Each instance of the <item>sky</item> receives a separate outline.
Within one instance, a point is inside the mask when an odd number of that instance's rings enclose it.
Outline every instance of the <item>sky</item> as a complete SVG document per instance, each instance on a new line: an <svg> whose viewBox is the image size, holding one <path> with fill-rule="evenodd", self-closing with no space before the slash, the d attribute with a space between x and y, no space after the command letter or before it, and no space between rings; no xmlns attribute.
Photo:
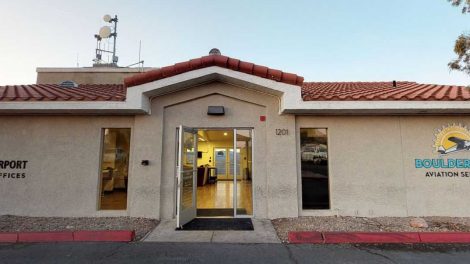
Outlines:
<svg viewBox="0 0 470 264"><path fill-rule="evenodd" d="M308 81L413 81L424 83L470 85L470 77L460 72L449 71L447 63L454 58L453 45L457 36L470 30L470 14L462 15L459 8L453 7L445 0L335 0L286 1L268 0L264 1L242 0L221 1L199 0L146 1L140 0L127 1L119 0L78 0L74 1L56 0L0 0L0 85L29 84L36 82L36 67L61 67L92 66L96 42L93 36L106 24L102 18L104 14L117 15L119 19L117 49L120 67L138 62L139 40L142 44L141 56L148 67L161 67L207 55L211 48L219 48L223 55L301 75Z"/></svg>

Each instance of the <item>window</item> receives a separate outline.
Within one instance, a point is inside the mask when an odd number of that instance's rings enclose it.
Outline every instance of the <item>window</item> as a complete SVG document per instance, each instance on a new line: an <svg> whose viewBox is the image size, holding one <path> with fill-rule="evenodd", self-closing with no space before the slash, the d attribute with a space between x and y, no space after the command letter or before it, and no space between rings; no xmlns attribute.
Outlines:
<svg viewBox="0 0 470 264"><path fill-rule="evenodd" d="M103 130L102 151L100 177L101 182L100 187L100 202L99 209L104 210L125 210L127 206L128 175L129 163L130 137L131 130L128 128L107 128Z"/></svg>
<svg viewBox="0 0 470 264"><path fill-rule="evenodd" d="M330 209L329 188L328 155L327 128L304 128L300 130L301 157L302 197L302 205L303 209Z"/></svg>

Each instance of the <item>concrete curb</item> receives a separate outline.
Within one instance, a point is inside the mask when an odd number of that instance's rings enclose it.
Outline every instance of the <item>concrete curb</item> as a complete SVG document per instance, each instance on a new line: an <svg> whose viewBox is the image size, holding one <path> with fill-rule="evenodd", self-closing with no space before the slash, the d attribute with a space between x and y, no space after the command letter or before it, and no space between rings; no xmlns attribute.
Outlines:
<svg viewBox="0 0 470 264"><path fill-rule="evenodd" d="M398 243L404 244L427 243L470 243L470 232L325 232L303 231L297 232L288 232L288 242L292 244L351 244L362 243L375 244Z"/></svg>
<svg viewBox="0 0 470 264"><path fill-rule="evenodd" d="M41 232L0 232L0 243L26 243L49 242L94 242L98 241L103 242L130 242L134 240L135 236L135 230L110 230L108 231L63 231Z"/></svg>

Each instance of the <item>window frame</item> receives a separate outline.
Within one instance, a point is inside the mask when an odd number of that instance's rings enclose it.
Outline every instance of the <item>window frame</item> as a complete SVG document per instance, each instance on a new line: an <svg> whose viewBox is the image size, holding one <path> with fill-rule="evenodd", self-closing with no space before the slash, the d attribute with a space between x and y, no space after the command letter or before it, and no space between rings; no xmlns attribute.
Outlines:
<svg viewBox="0 0 470 264"><path fill-rule="evenodd" d="M302 211L309 212L317 211L321 212L325 212L333 210L332 203L333 205L332 198L332 194L331 189L332 191L331 175L330 160L331 156L330 147L330 128L325 126L319 127L312 127L299 127L297 132L298 138L298 153L297 157L299 174L299 196L298 194L299 200L299 209L301 213ZM304 209L303 202L303 193L302 170L302 154L301 152L302 144L301 129L326 129L327 155L328 158L327 160L328 182L328 208L322 209Z"/></svg>
<svg viewBox="0 0 470 264"><path fill-rule="evenodd" d="M132 141L133 134L132 127L126 126L122 127L100 127L100 138L98 148L99 146L99 154L98 177L97 176L98 184L97 196L96 210L100 212L114 212L112 211L121 212L125 212L129 210L129 188L130 178L132 155ZM105 129L129 129L129 147L128 170L127 172L128 176L128 182L126 188L126 209L101 209L102 191L103 184L102 175L103 158L105 137Z"/></svg>

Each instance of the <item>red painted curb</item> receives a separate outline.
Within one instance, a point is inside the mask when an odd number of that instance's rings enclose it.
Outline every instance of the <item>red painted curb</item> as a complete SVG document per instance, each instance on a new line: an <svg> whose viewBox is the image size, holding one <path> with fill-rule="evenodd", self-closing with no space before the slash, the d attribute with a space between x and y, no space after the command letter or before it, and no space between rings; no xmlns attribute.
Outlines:
<svg viewBox="0 0 470 264"><path fill-rule="evenodd" d="M63 231L59 232L19 232L18 235L18 242L66 242L73 241L73 233L68 231Z"/></svg>
<svg viewBox="0 0 470 264"><path fill-rule="evenodd" d="M420 238L417 233L395 232L324 232L323 235L326 243L334 244L341 243L404 243L420 243Z"/></svg>
<svg viewBox="0 0 470 264"><path fill-rule="evenodd" d="M16 233L0 233L0 243L16 243L18 240L18 234Z"/></svg>
<svg viewBox="0 0 470 264"><path fill-rule="evenodd" d="M470 233L466 232L443 232L437 233L425 232L421 232L423 233L419 233L421 243L470 243Z"/></svg>
<svg viewBox="0 0 470 264"><path fill-rule="evenodd" d="M383 243L470 243L470 232L327 232L302 231L298 232L288 232L288 242L294 244L300 244L304 243L313 244L328 243L326 244L357 243L368 243L372 244Z"/></svg>
<svg viewBox="0 0 470 264"><path fill-rule="evenodd" d="M111 242L130 242L134 240L135 235L135 231L123 230L114 230L112 231L76 231L73 233L74 241L97 241L106 242L104 241Z"/></svg>
<svg viewBox="0 0 470 264"><path fill-rule="evenodd" d="M298 232L289 232L288 235L288 239L289 243L296 244L308 243L313 244L320 244L324 242L324 240L321 232L310 232L300 231Z"/></svg>

